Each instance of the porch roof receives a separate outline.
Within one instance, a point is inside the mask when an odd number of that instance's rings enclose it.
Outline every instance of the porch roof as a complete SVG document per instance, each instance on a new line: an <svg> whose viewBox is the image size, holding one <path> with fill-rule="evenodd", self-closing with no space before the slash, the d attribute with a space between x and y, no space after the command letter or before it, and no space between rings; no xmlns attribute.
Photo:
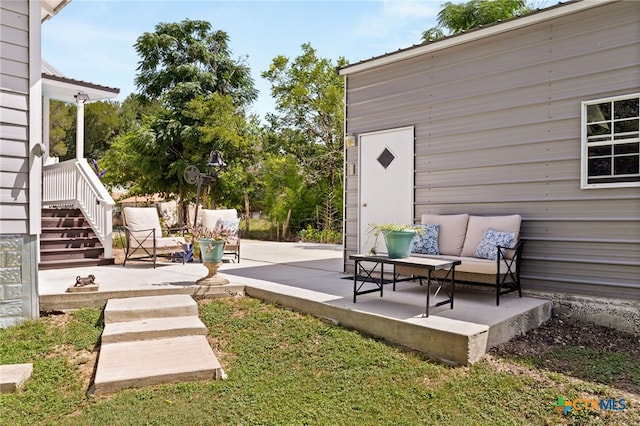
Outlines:
<svg viewBox="0 0 640 426"><path fill-rule="evenodd" d="M93 83L72 79L65 76L44 60L42 60L42 78L43 86L42 88L43 96L56 100L72 103L76 101L75 97L80 93L88 95L91 101L110 99L114 98L119 94L120 89L100 85Z"/></svg>

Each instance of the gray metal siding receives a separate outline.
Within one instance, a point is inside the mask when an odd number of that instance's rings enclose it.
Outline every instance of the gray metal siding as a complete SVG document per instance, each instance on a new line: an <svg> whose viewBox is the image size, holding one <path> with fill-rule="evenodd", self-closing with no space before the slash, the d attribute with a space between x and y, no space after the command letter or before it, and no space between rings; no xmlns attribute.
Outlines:
<svg viewBox="0 0 640 426"><path fill-rule="evenodd" d="M522 271L524 288L640 299L640 192L638 188L580 189L581 135L581 101L640 92L640 2L619 2L598 7L468 43L347 76L347 133L355 134L410 125L415 126L415 195L414 216L418 221L423 213L521 214L523 218L522 237L526 241ZM352 194L358 176L347 176L345 258L357 249L357 217L357 197ZM347 149L347 162L357 163L357 149ZM345 270L353 271L353 264L345 261Z"/></svg>

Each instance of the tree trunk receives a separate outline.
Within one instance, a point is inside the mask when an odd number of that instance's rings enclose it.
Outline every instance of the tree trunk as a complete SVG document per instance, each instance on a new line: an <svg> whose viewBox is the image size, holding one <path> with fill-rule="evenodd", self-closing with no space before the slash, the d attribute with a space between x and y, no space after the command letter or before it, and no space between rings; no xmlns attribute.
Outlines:
<svg viewBox="0 0 640 426"><path fill-rule="evenodd" d="M283 241L286 241L288 230L290 220L292 212L292 211L290 208L288 211L287 217L283 225L283 231L282 233Z"/></svg>
<svg viewBox="0 0 640 426"><path fill-rule="evenodd" d="M245 235L249 236L250 227L249 223L250 215L250 208L248 192L247 194L245 191L244 196L245 216Z"/></svg>

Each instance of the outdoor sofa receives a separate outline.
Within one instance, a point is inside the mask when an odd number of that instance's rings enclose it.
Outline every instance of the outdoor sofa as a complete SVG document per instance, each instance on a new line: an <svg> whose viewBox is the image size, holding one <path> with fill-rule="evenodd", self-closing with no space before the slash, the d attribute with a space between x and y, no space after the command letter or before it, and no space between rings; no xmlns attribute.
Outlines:
<svg viewBox="0 0 640 426"><path fill-rule="evenodd" d="M496 293L496 304L499 305L501 295L517 291L521 298L520 267L523 245L520 235L521 215L489 216L481 216L465 214L446 215L424 214L420 220L424 232L416 237L411 255L447 259L460 259L462 263L455 268L455 281L495 287ZM420 270L404 266L396 266L396 275L412 278L420 278ZM433 271L440 279L446 275L448 271Z"/></svg>

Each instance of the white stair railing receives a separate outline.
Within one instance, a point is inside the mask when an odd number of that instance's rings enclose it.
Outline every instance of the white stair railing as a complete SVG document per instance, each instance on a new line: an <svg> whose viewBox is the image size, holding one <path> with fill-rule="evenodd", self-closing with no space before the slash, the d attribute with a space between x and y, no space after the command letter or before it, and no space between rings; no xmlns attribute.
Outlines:
<svg viewBox="0 0 640 426"><path fill-rule="evenodd" d="M104 258L112 258L112 214L115 203L108 192L85 159L75 159L43 167L43 205L60 207L72 205L82 211L104 248Z"/></svg>

